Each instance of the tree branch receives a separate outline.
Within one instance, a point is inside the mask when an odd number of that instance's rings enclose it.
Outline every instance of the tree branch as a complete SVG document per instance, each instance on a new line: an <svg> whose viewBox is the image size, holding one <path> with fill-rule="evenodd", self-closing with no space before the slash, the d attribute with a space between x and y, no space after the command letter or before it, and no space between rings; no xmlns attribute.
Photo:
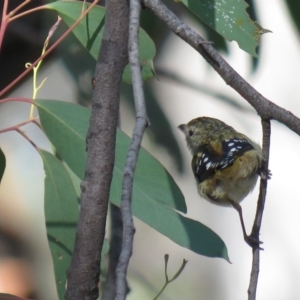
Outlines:
<svg viewBox="0 0 300 300"><path fill-rule="evenodd" d="M259 115L264 119L274 119L284 124L293 131L299 135L300 135L300 119L298 118L290 112L282 108L265 98L258 92L232 68L212 46L208 44L202 37L183 22L175 15L159 0L144 0L144 4L156 15L177 35L185 41L201 54L223 79L223 80L235 90L252 105Z"/></svg>
<svg viewBox="0 0 300 300"><path fill-rule="evenodd" d="M107 276L102 296L102 300L114 300L116 292L116 270L118 262L122 247L122 243L123 227L122 217L120 208L111 203L110 204L111 226L111 236L110 243L109 258L109 262Z"/></svg>
<svg viewBox="0 0 300 300"><path fill-rule="evenodd" d="M68 285L66 295L66 300L98 299L98 286L100 270L101 250L104 238L110 187L114 165L116 132L118 117L121 81L124 68L128 62L128 54L127 50L128 40L129 9L126 1L118 0L111 0L106 2L106 12L104 33L95 70L94 87L90 125L87 136L87 165L84 180L81 185L81 209L77 227L75 244L71 264L67 272Z"/></svg>
<svg viewBox="0 0 300 300"><path fill-rule="evenodd" d="M141 143L145 129L148 123L147 118L142 84L141 69L139 58L139 24L141 5L140 0L130 0L129 42L128 48L133 87L134 97L136 112L136 120L131 143L128 153L126 163L124 170L122 189L121 209L123 222L123 239L122 248L116 272L116 300L124 300L127 294L126 275L130 258L132 254L133 238L135 231L131 208L131 203L134 173Z"/></svg>
<svg viewBox="0 0 300 300"><path fill-rule="evenodd" d="M262 119L263 141L263 146L264 164L262 172L263 172L264 176L261 176L259 198L258 198L256 214L251 234L256 240L259 240L259 233L261 226L266 196L267 190L267 183L269 171L268 172L269 157L270 145L271 127L269 119ZM251 275L250 276L250 281L248 291L248 300L256 300L256 292L257 288L259 271L260 255L260 251L259 247L253 247L252 250L253 255Z"/></svg>

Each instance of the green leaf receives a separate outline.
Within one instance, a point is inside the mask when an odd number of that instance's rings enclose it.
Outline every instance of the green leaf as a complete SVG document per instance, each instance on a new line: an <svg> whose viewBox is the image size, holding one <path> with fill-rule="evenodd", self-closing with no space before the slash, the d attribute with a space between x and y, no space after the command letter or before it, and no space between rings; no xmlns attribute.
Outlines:
<svg viewBox="0 0 300 300"><path fill-rule="evenodd" d="M141 201L138 199L143 199L145 202L150 203L154 202L174 208L186 214L187 210L183 194L173 179L161 164L145 150L141 147L139 154L136 170L135 169L133 194L132 201ZM118 130L117 135L117 139L115 163L112 185L111 186L111 196L113 199L117 191L121 191L124 168L130 143L130 138L122 132ZM121 199L121 194L118 194L119 199Z"/></svg>
<svg viewBox="0 0 300 300"><path fill-rule="evenodd" d="M248 4L242 0L181 0L183 4L189 8L195 15L215 30L226 39L230 41L234 40L238 43L239 47L253 56L257 57L256 49L259 44L261 35L270 31L263 28L255 21L251 20L246 10Z"/></svg>
<svg viewBox="0 0 300 300"><path fill-rule="evenodd" d="M132 210L134 215L141 220L159 232L166 236L179 245L189 249L198 254L210 257L219 257L229 261L228 252L226 246L220 237L209 228L199 222L183 216L172 209L149 199L145 199L144 197L133 197L132 204ZM111 202L120 207L121 191L121 185L112 184L111 193Z"/></svg>
<svg viewBox="0 0 300 300"><path fill-rule="evenodd" d="M56 283L59 299L64 299L66 280L66 271L70 264L75 238L76 227L79 211L76 192L72 181L67 171L61 162L53 155L46 151L39 149L39 152L43 161L45 173L45 190L44 194L45 208L45 215L48 240L53 260Z"/></svg>
<svg viewBox="0 0 300 300"><path fill-rule="evenodd" d="M86 163L85 141L89 123L90 110L80 106L65 102L52 100L37 100L36 102L42 126L47 136L62 158L79 178L83 179ZM183 195L171 176L159 162L145 150L141 149L135 174L134 181L134 195L150 198L156 201L164 204L186 213L186 206ZM113 181L121 185L123 171L130 142L130 138L118 129L117 134L117 140L115 169Z"/></svg>
<svg viewBox="0 0 300 300"><path fill-rule="evenodd" d="M90 111L87 109L77 105L60 101L52 100L37 100L36 103L38 110L41 123L44 130L48 138L55 147L59 154L72 170L79 178L83 179L86 165L86 149L85 140L89 123Z"/></svg>
<svg viewBox="0 0 300 300"><path fill-rule="evenodd" d="M6 159L4 154L2 150L1 149L0 147L0 184L1 182L5 171L6 165Z"/></svg>
<svg viewBox="0 0 300 300"><path fill-rule="evenodd" d="M73 33L80 42L90 53L95 60L97 60L104 29L105 8L96 5L83 20L73 29ZM142 68L142 74L143 80L151 79L154 75L152 68L152 61L155 55L155 46L152 40L144 30L140 28L139 36L140 40L140 61ZM86 4L86 7L81 1L57 1L52 3L47 4L46 7L55 10L69 27L79 18L82 12L83 8L87 8L90 4ZM123 81L131 83L130 69L128 65L125 69L123 76Z"/></svg>
<svg viewBox="0 0 300 300"><path fill-rule="evenodd" d="M161 233L165 235L178 244L191 250L199 254L211 257L221 257L229 261L226 247L223 241L214 232L204 225L199 222L187 218L174 211L172 207L186 213L186 208L183 195L172 178L159 162L143 149L141 149L135 174L134 181L132 205L134 215ZM40 116L41 123L44 129L46 134L57 150L60 155L74 172L79 163L82 165L79 169L83 169L85 166L86 155L82 150L85 144L85 140L90 112L85 108L70 103L52 100L37 100L36 103ZM111 195L111 201L116 205L120 205L123 170L130 141L130 138L118 130L117 135L117 141L115 165L110 195ZM76 162L71 158L76 157ZM78 177L82 178L83 173Z"/></svg>
<svg viewBox="0 0 300 300"><path fill-rule="evenodd" d="M172 209L154 201L149 197L144 199L142 194L138 195L134 192L132 202L133 215L135 216L159 232L168 237L174 242L199 254L211 257L221 257L228 261L229 259L227 249L224 243L214 232L204 225L197 221L185 217L179 214ZM121 174L121 169L115 167L114 174L114 178L112 182L110 197L110 201L119 207L120 207L121 190L121 183L117 182L122 179L119 174ZM75 185L79 186L81 180L77 177L74 177L73 180Z"/></svg>

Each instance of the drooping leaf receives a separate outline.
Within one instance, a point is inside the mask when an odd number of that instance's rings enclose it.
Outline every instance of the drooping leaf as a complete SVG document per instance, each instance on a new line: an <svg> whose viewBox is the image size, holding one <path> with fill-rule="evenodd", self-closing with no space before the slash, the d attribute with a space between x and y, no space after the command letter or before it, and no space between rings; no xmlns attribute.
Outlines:
<svg viewBox="0 0 300 300"><path fill-rule="evenodd" d="M37 100L36 103L38 109L41 122L47 136L62 158L79 178L83 179L86 163L85 141L88 128L90 114L90 110L80 106L65 102L52 100ZM159 162L145 150L141 149L134 179L134 190L137 193L142 193L143 197L147 197L186 213L186 206L183 195L171 176ZM130 142L130 138L118 129L117 134L117 143L115 168L123 171ZM120 184L122 179L118 179L118 184Z"/></svg>
<svg viewBox="0 0 300 300"><path fill-rule="evenodd" d="M226 246L219 236L206 226L195 220L190 219L178 213L171 208L151 200L152 199L145 199L142 197L136 197L139 195L133 195L132 205L133 215L156 230L169 238L174 242L181 246L189 249L198 254L210 257L221 257L230 262ZM121 184L116 184L117 180L114 180L111 189L110 201L117 206L120 207L121 190ZM114 177L121 177L121 170L114 169ZM78 185L80 184L79 178L74 178L74 183Z"/></svg>
<svg viewBox="0 0 300 300"><path fill-rule="evenodd" d="M0 185L5 171L6 165L6 159L4 154L1 148L0 149Z"/></svg>
<svg viewBox="0 0 300 300"><path fill-rule="evenodd" d="M64 298L66 282L66 271L70 264L75 238L76 227L79 211L76 192L72 181L67 171L61 161L47 151L39 150L39 152L43 161L45 173L45 185L44 200L46 225L48 240L52 256L57 289L59 299L63 300Z"/></svg>
<svg viewBox="0 0 300 300"><path fill-rule="evenodd" d="M132 203L133 209L133 214L147 224L168 237L176 243L193 251L199 254L211 257L221 257L229 261L226 247L223 241L211 230L201 223L187 218L174 211L173 208L186 212L186 208L183 196L175 182L162 165L145 150L141 149L135 174ZM89 115L89 110L79 106L69 103L51 100L37 100L36 102L40 116L41 123L48 137L55 147L60 155L67 163L72 170L76 169L77 164L83 164L79 169L85 167L86 154L82 150L78 151L78 149L83 149L85 144L85 137L88 125ZM117 131L117 140L115 166L111 188L111 200L115 205L120 205L122 179L124 166L130 141L129 137L120 131ZM71 159L75 154L76 162ZM82 178L83 174L81 172L78 176ZM68 143L74 139L78 141ZM76 144L77 148L72 147ZM81 142L82 146L78 147Z"/></svg>
<svg viewBox="0 0 300 300"><path fill-rule="evenodd" d="M219 236L206 226L199 222L183 216L170 208L145 198L141 194L133 198L132 207L133 215L141 220L176 243L181 246L189 249L198 254L210 257L219 257L229 261L228 252L225 244ZM121 185L112 184L111 195L111 202L120 207L121 191ZM114 176L123 176L118 172L114 172Z"/></svg>
<svg viewBox="0 0 300 300"><path fill-rule="evenodd" d="M171 208L153 200L149 197L145 197L141 191L134 191L133 195L132 204L133 215L162 234L166 236L179 245L189 249L198 254L210 257L221 257L228 261L229 261L228 252L226 246L219 236L216 234L206 226L197 221L188 218L178 213ZM117 206L120 207L121 192L121 182L123 171L121 168L114 168L114 177L111 188L110 197L110 201ZM74 185L79 186L81 180L77 177L73 177Z"/></svg>
<svg viewBox="0 0 300 300"><path fill-rule="evenodd" d="M249 15L246 11L248 4L243 0L182 0L182 3L186 6L199 18L215 30L226 39L230 41L235 41L238 43L239 47L253 56L257 57L256 49L259 44L261 35L270 31L263 28L256 22L250 19Z"/></svg>
<svg viewBox="0 0 300 300"><path fill-rule="evenodd" d="M105 13L105 8L96 5L82 21L74 28L73 33L80 42L90 53L94 59L97 59L103 34ZM155 55L155 45L151 39L143 29L140 29L139 35L140 43L140 61L142 68L142 75L144 81L153 77L153 63L152 61ZM80 1L57 1L45 5L50 9L55 10L69 27L79 18L84 8L85 10L90 4L85 5ZM123 76L123 81L131 83L130 69L128 65L125 69Z"/></svg>

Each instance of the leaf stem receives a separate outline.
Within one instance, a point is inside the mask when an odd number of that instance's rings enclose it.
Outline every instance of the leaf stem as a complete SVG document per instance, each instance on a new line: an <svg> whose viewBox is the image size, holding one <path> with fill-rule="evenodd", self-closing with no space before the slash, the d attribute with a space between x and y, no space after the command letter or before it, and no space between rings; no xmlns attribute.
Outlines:
<svg viewBox="0 0 300 300"><path fill-rule="evenodd" d="M155 297L153 300L157 300L159 296L160 296L167 286L167 285L173 281L178 278L184 269L188 261L184 259L183 260L182 264L178 271L175 274L170 280L168 278L167 269L169 257L168 253L167 255L166 253L164 257L165 263L165 283L161 290L159 292Z"/></svg>
<svg viewBox="0 0 300 300"><path fill-rule="evenodd" d="M29 119L25 121L20 123L13 126L8 127L4 129L0 130L0 134L3 133L16 130L25 125L30 123L34 123L35 124L41 129L41 125L37 122L38 118L34 118L36 119Z"/></svg>

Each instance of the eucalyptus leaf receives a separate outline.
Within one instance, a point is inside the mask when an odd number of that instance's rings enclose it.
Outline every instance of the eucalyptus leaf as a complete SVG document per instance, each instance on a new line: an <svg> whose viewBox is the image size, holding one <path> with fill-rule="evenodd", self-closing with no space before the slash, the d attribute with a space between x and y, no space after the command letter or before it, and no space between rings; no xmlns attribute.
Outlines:
<svg viewBox="0 0 300 300"><path fill-rule="evenodd" d="M187 218L170 208L153 201L150 201L142 197L134 197L132 201L132 207L133 215L135 216L159 232L166 236L179 245L189 249L198 254L210 257L218 257L223 258L229 262L230 262L227 249L225 244L219 236L208 227L198 221ZM121 186L112 185L111 194L111 202L120 207L121 190Z"/></svg>
<svg viewBox="0 0 300 300"><path fill-rule="evenodd" d="M70 264L75 240L76 226L79 213L79 209L76 192L72 181L62 162L50 153L46 151L39 149L39 152L43 161L45 173L45 183L44 200L47 235L53 261L56 284L59 299L63 300L64 298L66 282L66 271Z"/></svg>
<svg viewBox="0 0 300 300"><path fill-rule="evenodd" d="M89 52L95 60L97 60L100 47L102 40L104 30L105 8L100 6L96 5L80 23L73 29L73 33L79 41ZM140 55L140 61L142 69L142 76L143 80L151 79L154 75L153 66L153 59L155 55L155 47L154 43L145 31L141 27L139 33ZM82 12L88 8L90 4L84 4L80 1L56 1L46 5L46 7L52 10L55 10L63 20L69 27L81 16ZM131 83L131 75L129 65L124 70L123 79L124 82Z"/></svg>
<svg viewBox="0 0 300 300"><path fill-rule="evenodd" d="M47 136L62 158L79 178L83 179L86 163L86 137L89 123L90 113L89 109L71 103L53 100L37 100L36 102L42 126ZM151 155L145 150L141 148L134 178L134 194L141 195L147 197L183 212L186 213L186 206L183 195L179 188L173 179L163 166ZM115 170L122 174L124 167L130 142L130 138L119 129L117 132ZM122 175L112 179L118 183L116 184L121 184L122 180Z"/></svg>
<svg viewBox="0 0 300 300"><path fill-rule="evenodd" d="M199 254L211 257L221 257L229 261L226 245L212 230L199 222L185 217L178 213L173 208L185 213L186 207L183 195L174 180L160 163L145 150L141 148L134 178L132 204L133 214L147 224L168 237L176 243L193 251ZM42 126L47 136L55 147L61 157L79 178L83 178L83 171L86 163L85 142L86 133L88 128L90 113L88 109L70 103L52 100L36 100L36 104L38 109ZM110 201L119 207L120 204L123 172L129 146L130 142L130 138L118 129L117 135L115 164L110 194Z"/></svg>
<svg viewBox="0 0 300 300"><path fill-rule="evenodd" d="M260 42L261 35L270 31L263 28L256 22L252 20L246 10L249 5L243 0L182 0L181 2L189 9L200 19L229 41L236 41L241 49L247 52L252 56L257 57L256 49Z"/></svg>

